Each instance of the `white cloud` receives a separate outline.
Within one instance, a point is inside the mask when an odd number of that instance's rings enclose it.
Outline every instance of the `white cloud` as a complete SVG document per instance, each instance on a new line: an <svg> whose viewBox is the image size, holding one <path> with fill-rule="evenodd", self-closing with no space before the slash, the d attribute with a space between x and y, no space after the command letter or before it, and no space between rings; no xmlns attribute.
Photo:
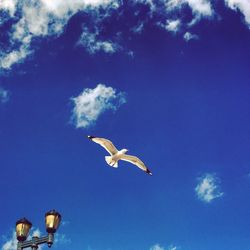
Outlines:
<svg viewBox="0 0 250 250"><path fill-rule="evenodd" d="M179 11L181 13L183 6L188 5L192 11L193 15L193 16L192 20L186 25L189 26L189 27L194 25L202 18L210 18L214 15L214 11L211 4L210 0L168 0L165 5L167 12L173 12L175 13Z"/></svg>
<svg viewBox="0 0 250 250"><path fill-rule="evenodd" d="M88 127L94 123L103 112L109 109L116 110L118 107L126 102L125 94L121 92L117 93L117 91L111 87L107 87L103 84L99 84L93 89L86 88L79 96L72 98L74 105L72 118L77 128L84 128Z"/></svg>
<svg viewBox="0 0 250 250"><path fill-rule="evenodd" d="M3 245L1 249L4 250L16 250L17 248L17 244L16 233L17 232L13 231L11 236L9 240L8 238L5 243ZM35 229L31 231L31 236L28 237L28 240L32 239L30 238L34 236L40 237L41 235L41 233L39 229ZM41 247L43 246L40 246L40 249L42 249Z"/></svg>
<svg viewBox="0 0 250 250"><path fill-rule="evenodd" d="M9 70L14 64L22 62L30 53L31 42L35 38L39 37L41 38L47 36L57 36L61 34L66 24L71 17L78 12L84 10L89 10L97 8L100 6L107 7L110 3L114 9L116 0L43 0L19 1L17 6L17 1L11 0L0 0L0 9L10 13L12 17L16 11L20 15L13 17L18 20L11 28L10 33L10 49L0 55L0 68ZM104 41L103 45L99 42L98 46L104 50L109 51L113 49L109 43Z"/></svg>
<svg viewBox="0 0 250 250"><path fill-rule="evenodd" d="M250 29L250 1L248 0L225 0L225 2L227 5L229 7L234 10L238 10L244 15L245 21L249 27Z"/></svg>
<svg viewBox="0 0 250 250"><path fill-rule="evenodd" d="M213 15L213 11L210 0L186 0L186 1L192 10L194 14L204 16L209 16Z"/></svg>
<svg viewBox="0 0 250 250"><path fill-rule="evenodd" d="M32 237L40 237L41 235L41 231L39 229L35 229L32 233ZM31 237L30 236L30 238L31 238Z"/></svg>
<svg viewBox="0 0 250 250"><path fill-rule="evenodd" d="M100 6L104 6L109 4L112 2L109 0L52 0L54 1L48 0L40 0L41 2L48 11L56 15L57 16L65 15L70 12L76 13L78 11L83 9L87 7L91 7L94 8Z"/></svg>
<svg viewBox="0 0 250 250"><path fill-rule="evenodd" d="M100 40L97 38L98 34L98 32L92 33L86 28L84 28L81 36L78 42L78 45L81 45L85 47L87 51L91 54L95 54L97 52L102 51L106 53L111 53L109 54L115 53L118 49L119 46L117 44L107 40Z"/></svg>
<svg viewBox="0 0 250 250"><path fill-rule="evenodd" d="M115 0L33 0L26 1L17 0L0 0L0 12L5 14L1 15L0 26L7 20L11 20L9 29L6 33L8 36L8 42L4 41L6 48L1 50L0 57L0 69L9 70L16 64L23 62L33 51L37 47L37 41L47 37L54 38L60 36L63 32L70 18L76 14L82 12L86 13L89 19L86 23L82 24L84 28L80 38L75 39L81 45L91 54L93 54L101 51L110 54L122 51L122 39L130 39L132 35L137 35L146 30L148 24L158 24L166 30L174 33L179 32L187 41L195 38L194 35L190 36L189 28L194 25L203 18L209 19L213 19L215 12L213 5L214 1L208 0L161 0L157 1L151 0L145 0L129 1L130 8L135 8L135 13L140 13L138 5L147 5L149 9L144 16L135 14L135 20L131 27L122 26L125 30L120 30L121 26L117 24L117 30L113 31L112 35L105 31L109 30L107 25L111 25L112 21L105 22L104 20L111 18L113 14L122 20L124 13L122 9L123 1ZM225 0L226 5L231 9L240 11L244 16L246 22L250 28L250 0ZM192 15L187 21L183 14L184 7L190 8ZM126 47L125 52L131 49ZM119 37L113 34L121 34Z"/></svg>
<svg viewBox="0 0 250 250"><path fill-rule="evenodd" d="M188 42L188 41L192 40L196 40L200 38L195 34L189 33L191 32L186 32L183 36L184 40Z"/></svg>
<svg viewBox="0 0 250 250"><path fill-rule="evenodd" d="M223 194L224 193L220 191L220 187L219 185L220 181L218 177L214 174L210 174L208 173L202 176L203 177L198 178L198 183L195 189L196 194L199 199L207 203L209 203L215 199L221 197Z"/></svg>
<svg viewBox="0 0 250 250"><path fill-rule="evenodd" d="M167 22L165 26L165 29L171 32L172 32L176 33L179 29L181 24L181 21L177 19L178 20L167 20Z"/></svg>
<svg viewBox="0 0 250 250"><path fill-rule="evenodd" d="M160 244L156 244L152 246L149 250L178 250L179 248L179 247L172 245L171 245L167 248L165 248L159 245Z"/></svg>
<svg viewBox="0 0 250 250"><path fill-rule="evenodd" d="M68 226L70 223L70 221L62 220L60 224L62 225L60 226Z"/></svg>
<svg viewBox="0 0 250 250"><path fill-rule="evenodd" d="M158 244L157 244L153 246L149 249L152 250L163 250L165 249Z"/></svg>
<svg viewBox="0 0 250 250"><path fill-rule="evenodd" d="M1 87L0 88L0 101L1 103L5 103L9 101L10 96L9 91Z"/></svg>
<svg viewBox="0 0 250 250"><path fill-rule="evenodd" d="M3 250L16 250L17 248L17 243L16 234L14 231L12 234L12 237L3 244L2 249Z"/></svg>
<svg viewBox="0 0 250 250"><path fill-rule="evenodd" d="M166 6L167 10L172 11L177 9L181 9L183 6L187 4L191 9L193 13L194 14L200 16L209 16L213 15L213 11L210 0L170 0L166 2Z"/></svg>
<svg viewBox="0 0 250 250"><path fill-rule="evenodd" d="M57 233L55 235L55 244L69 244L71 243L71 239L66 236L65 234Z"/></svg>
<svg viewBox="0 0 250 250"><path fill-rule="evenodd" d="M143 3L149 6L151 11L151 12L155 12L156 10L156 1L152 0L136 0L136 2Z"/></svg>
<svg viewBox="0 0 250 250"><path fill-rule="evenodd" d="M17 0L1 0L0 3L0 12L1 10L9 13L9 15L13 17L15 13L16 9Z"/></svg>
<svg viewBox="0 0 250 250"><path fill-rule="evenodd" d="M16 250L17 248L17 242L16 235L15 231L13 231L12 236L8 239L6 239L6 241L2 246L1 250ZM67 238L65 234L57 233L56 232L55 237L54 244L69 244L71 243L71 239ZM31 238L35 236L37 237L41 237L41 231L38 229L32 229L29 236L27 240L31 240ZM39 249L41 250L44 249L44 245L39 245Z"/></svg>
<svg viewBox="0 0 250 250"><path fill-rule="evenodd" d="M130 30L133 30L131 31L138 34L142 33L142 32L144 28L144 24L145 23L141 22L139 23L134 27Z"/></svg>
<svg viewBox="0 0 250 250"><path fill-rule="evenodd" d="M169 246L168 250L176 250L180 248L177 248L177 246L170 245L172 246Z"/></svg>
<svg viewBox="0 0 250 250"><path fill-rule="evenodd" d="M26 58L31 52L29 49L29 45L27 45L23 44L23 46L22 44L18 50L13 50L10 52L2 55L2 57L0 57L0 68L6 69L10 69L11 68L13 64L20 62Z"/></svg>
<svg viewBox="0 0 250 250"><path fill-rule="evenodd" d="M31 54L33 50L32 46L32 42L35 38L54 37L61 35L70 18L77 13L83 11L91 13L96 12L92 20L95 26L95 32L89 32L88 28L84 28L83 32L79 40L79 44L83 45L89 53L93 54L99 51L111 54L120 51L121 47L109 38L103 39L98 32L103 18L109 16L109 11L118 9L122 2L115 0L32 0L28 1L14 0L0 0L0 10L4 11L10 15L15 21L9 31L9 48L0 54L0 68L7 70L11 69L14 64L23 62L25 58ZM188 4L195 14L207 15L211 12L209 1L205 0L176 0L167 2L176 2L172 5L179 5ZM144 28L144 22L148 19L152 18L153 14L158 15L157 5L151 0L142 0L131 3L131 8L139 2L148 5L151 11L145 20L139 20L138 25L130 31L136 33L140 33ZM168 20L165 28L169 31L177 33L181 20ZM101 5L106 12L102 15L98 15L98 10ZM165 13L167 18L169 9Z"/></svg>

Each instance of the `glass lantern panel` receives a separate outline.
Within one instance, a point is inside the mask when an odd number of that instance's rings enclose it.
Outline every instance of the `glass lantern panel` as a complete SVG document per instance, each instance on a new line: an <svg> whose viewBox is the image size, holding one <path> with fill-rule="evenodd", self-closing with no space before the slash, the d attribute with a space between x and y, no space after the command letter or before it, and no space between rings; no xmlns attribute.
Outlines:
<svg viewBox="0 0 250 250"><path fill-rule="evenodd" d="M48 229L52 229L56 230L58 228L60 221L60 219L58 215L54 215L50 214L52 215L47 215L46 218L46 228Z"/></svg>

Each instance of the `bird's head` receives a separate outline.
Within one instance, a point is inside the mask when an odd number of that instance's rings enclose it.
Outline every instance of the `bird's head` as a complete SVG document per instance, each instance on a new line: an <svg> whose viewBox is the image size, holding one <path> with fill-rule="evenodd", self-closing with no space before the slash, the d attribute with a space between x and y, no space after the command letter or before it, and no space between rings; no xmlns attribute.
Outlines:
<svg viewBox="0 0 250 250"><path fill-rule="evenodd" d="M128 149L122 149L121 152L122 153L124 154L128 152Z"/></svg>

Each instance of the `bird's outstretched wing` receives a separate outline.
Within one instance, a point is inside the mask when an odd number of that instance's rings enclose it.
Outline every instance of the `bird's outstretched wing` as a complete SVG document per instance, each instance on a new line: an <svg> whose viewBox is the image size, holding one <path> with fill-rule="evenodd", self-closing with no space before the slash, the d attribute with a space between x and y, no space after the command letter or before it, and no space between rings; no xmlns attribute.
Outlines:
<svg viewBox="0 0 250 250"><path fill-rule="evenodd" d="M152 175L152 173L139 158L134 156L124 154L123 156L122 154L121 160L123 160L131 163L135 165L150 175Z"/></svg>
<svg viewBox="0 0 250 250"><path fill-rule="evenodd" d="M117 153L118 151L111 141L106 139L92 136L88 136L89 139L96 143L100 145L107 150L110 154L111 155L113 155Z"/></svg>

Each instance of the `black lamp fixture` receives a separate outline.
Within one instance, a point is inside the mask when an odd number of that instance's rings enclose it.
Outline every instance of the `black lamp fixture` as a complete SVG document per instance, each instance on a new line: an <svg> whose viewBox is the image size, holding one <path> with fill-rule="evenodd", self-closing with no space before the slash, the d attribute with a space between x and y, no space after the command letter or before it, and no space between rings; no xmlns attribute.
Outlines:
<svg viewBox="0 0 250 250"><path fill-rule="evenodd" d="M46 229L48 233L55 233L60 224L61 219L61 215L56 211L54 210L52 210L48 212L45 215L45 219Z"/></svg>
<svg viewBox="0 0 250 250"><path fill-rule="evenodd" d="M33 236L31 240L26 240L29 234L30 228L32 227L32 223L30 222L25 218L21 219L16 222L16 235L18 242L17 246L17 250L21 250L26 248L30 248L33 250L37 250L39 245L42 244L47 243L49 247L51 247L54 241L54 234L57 230L60 224L61 219L61 215L56 211L55 210L51 210L45 214L45 218L46 230L48 234L47 236L37 237L38 236Z"/></svg>
<svg viewBox="0 0 250 250"><path fill-rule="evenodd" d="M26 240L28 236L29 232L29 231L32 226L31 222L30 222L25 218L21 219L16 222L16 232L17 240L22 242Z"/></svg>

